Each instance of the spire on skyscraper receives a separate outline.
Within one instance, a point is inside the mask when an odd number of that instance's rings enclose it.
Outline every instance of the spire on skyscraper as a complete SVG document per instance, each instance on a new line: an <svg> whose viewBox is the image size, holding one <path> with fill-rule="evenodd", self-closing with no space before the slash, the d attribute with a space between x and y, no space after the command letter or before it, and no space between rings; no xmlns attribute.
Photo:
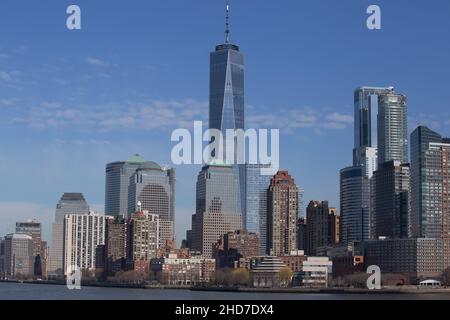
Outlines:
<svg viewBox="0 0 450 320"><path fill-rule="evenodd" d="M230 40L230 25L229 21L230 9L230 5L229 0L226 0L226 7L225 24L225 43L228 44Z"/></svg>

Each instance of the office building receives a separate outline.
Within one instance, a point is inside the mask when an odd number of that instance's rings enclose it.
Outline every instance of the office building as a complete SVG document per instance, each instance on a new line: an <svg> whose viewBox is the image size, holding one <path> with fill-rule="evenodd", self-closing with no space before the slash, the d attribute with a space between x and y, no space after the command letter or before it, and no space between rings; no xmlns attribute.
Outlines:
<svg viewBox="0 0 450 320"><path fill-rule="evenodd" d="M126 161L120 161L107 164L105 174L106 178L105 187L105 213L109 215L118 216L122 216L128 219L134 211L135 202L132 199L131 203L128 198L129 194L130 179L138 169L160 169L159 165L151 161L146 161L143 157L137 154ZM130 203L133 208L129 208Z"/></svg>
<svg viewBox="0 0 450 320"><path fill-rule="evenodd" d="M245 180L246 184L246 206L243 217L243 228L250 232L256 233L258 235L260 243L260 255L264 255L267 251L266 243L267 239L267 191L270 185L271 175L261 175L261 168L268 168L270 165L252 165L248 164L246 167L246 176Z"/></svg>
<svg viewBox="0 0 450 320"><path fill-rule="evenodd" d="M410 168L409 164L402 164L396 161L390 161L380 165L379 169L375 172L372 180L374 193L373 200L373 206L374 238L377 239L381 237L390 238L407 238L408 234L410 210Z"/></svg>
<svg viewBox="0 0 450 320"><path fill-rule="evenodd" d="M196 212L192 217L192 250L201 252L205 258L211 258L213 246L221 236L227 233L242 229L242 218L240 214L236 212L236 208L235 204L238 193L235 182L235 176L232 166L215 164L205 166L198 175L196 191Z"/></svg>
<svg viewBox="0 0 450 320"><path fill-rule="evenodd" d="M45 269L46 262L47 258L46 253L47 249L46 247L46 243L42 241L42 228L40 223L34 220L30 220L26 222L16 222L16 234L26 234L32 237L33 243L33 262L36 267L33 273L37 276L42 276L42 270Z"/></svg>
<svg viewBox="0 0 450 320"><path fill-rule="evenodd" d="M327 257L314 257L308 256L306 260L303 263L303 272L302 285L308 287L328 287L329 280L332 276L332 272L333 262Z"/></svg>
<svg viewBox="0 0 450 320"><path fill-rule="evenodd" d="M50 249L50 264L48 270L50 276L54 277L63 276L64 252L64 220L66 215L71 214L79 215L82 214L88 214L90 210L88 205L84 197L81 193L64 193L63 195L57 204L55 212L55 218L52 227L52 245Z"/></svg>
<svg viewBox="0 0 450 320"><path fill-rule="evenodd" d="M173 241L175 238L175 170L160 167L157 163L153 163L151 167L148 164L146 168L137 169L131 177L129 186L128 205L129 215L137 210L136 205L139 201L141 204L141 210L147 211L152 214L158 215L159 219L159 247L164 249L167 241Z"/></svg>
<svg viewBox="0 0 450 320"><path fill-rule="evenodd" d="M9 234L5 236L4 245L4 273L6 278L29 277L34 276L33 242L32 237L26 234Z"/></svg>
<svg viewBox="0 0 450 320"><path fill-rule="evenodd" d="M307 245L307 225L306 218L299 218L297 224L297 238L298 246L297 244L298 250L301 250L306 251Z"/></svg>
<svg viewBox="0 0 450 320"><path fill-rule="evenodd" d="M356 167L349 167L341 170L340 175L340 209L341 213L340 220L340 237L342 242L345 243L356 241L366 241L369 237L370 197L370 183L369 177L366 176L364 166L358 166Z"/></svg>
<svg viewBox="0 0 450 320"><path fill-rule="evenodd" d="M280 256L291 252L297 250L297 231L298 209L298 188L294 180L287 171L280 171L272 178L268 193L268 215L267 254L275 256Z"/></svg>
<svg viewBox="0 0 450 320"><path fill-rule="evenodd" d="M244 99L244 57L238 46L230 43L229 13L230 7L227 3L226 17L225 40L223 44L216 46L215 51L210 54L210 79L209 102L209 128L220 130L225 138L227 129L236 130L245 128ZM245 164L236 164L237 152L237 143L235 143L234 155L234 159L226 159L229 164L233 163L233 170L235 177L236 190L238 190L234 212L239 214L243 214L245 210ZM222 149L225 158L227 153L225 146L218 145ZM245 150L238 150L242 152Z"/></svg>

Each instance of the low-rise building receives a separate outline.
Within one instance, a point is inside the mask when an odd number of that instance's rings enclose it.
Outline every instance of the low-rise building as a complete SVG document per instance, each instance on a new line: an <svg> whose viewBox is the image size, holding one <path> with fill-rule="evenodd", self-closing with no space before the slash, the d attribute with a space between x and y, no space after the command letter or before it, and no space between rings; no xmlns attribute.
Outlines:
<svg viewBox="0 0 450 320"><path fill-rule="evenodd" d="M332 276L332 261L327 257L308 257L303 263L303 274L302 285L309 287L327 287L329 278Z"/></svg>
<svg viewBox="0 0 450 320"><path fill-rule="evenodd" d="M280 287L280 279L279 274L282 269L286 268L286 265L282 262L280 258L272 256L265 256L263 257L258 257L252 260L251 273L251 279L253 287L260 288L273 288Z"/></svg>
<svg viewBox="0 0 450 320"><path fill-rule="evenodd" d="M215 270L215 265L216 263L214 259L208 259L201 256L195 256L188 258L181 258L176 254L170 254L166 257L151 260L151 269L154 274L160 273L160 276L154 277L159 279L161 283L167 285L174 285L195 286L204 283L209 283L214 280Z"/></svg>

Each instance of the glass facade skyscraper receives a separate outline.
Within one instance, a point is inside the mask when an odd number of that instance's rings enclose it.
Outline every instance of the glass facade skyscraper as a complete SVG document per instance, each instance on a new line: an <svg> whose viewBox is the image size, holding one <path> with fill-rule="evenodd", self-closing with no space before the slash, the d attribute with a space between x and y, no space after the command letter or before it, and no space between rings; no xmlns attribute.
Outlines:
<svg viewBox="0 0 450 320"><path fill-rule="evenodd" d="M226 129L236 130L240 129L245 130L245 122L244 117L245 113L244 102L244 57L237 45L229 43L228 15L229 11L229 7L227 4L227 26L225 43L217 46L214 52L210 53L210 77L209 128L220 130L225 138ZM235 177L235 183L237 192L236 207L235 212L244 213L245 207L245 165L241 164L233 164L233 170ZM235 142L234 159L226 159L232 163L236 163L237 155L236 143ZM226 151L225 146L219 146L223 151L224 157L226 157Z"/></svg>
<svg viewBox="0 0 450 320"><path fill-rule="evenodd" d="M261 175L261 168L269 168L271 165L253 164L255 165L248 164L246 167L246 176L245 180L246 186L246 204L243 219L243 226L247 231L255 233L258 235L260 242L260 254L263 255L267 252L267 194L271 179L271 175Z"/></svg>
<svg viewBox="0 0 450 320"><path fill-rule="evenodd" d="M142 169L151 168L154 166L154 162L145 161L138 153L128 160L110 163L106 165L105 198L105 213L109 215L127 217L130 211L128 207L128 190L131 176L135 173L137 169Z"/></svg>
<svg viewBox="0 0 450 320"><path fill-rule="evenodd" d="M390 161L398 161L401 163L408 163L408 130L407 107L407 97L392 91L379 97L378 128L378 163L381 164Z"/></svg>
<svg viewBox="0 0 450 320"><path fill-rule="evenodd" d="M448 139L444 139L437 133L424 126L420 126L411 133L411 187L412 205L411 222L412 236L417 237L434 238L449 237L449 231L450 211L449 207L450 201L449 184L450 174L449 170L450 146Z"/></svg>

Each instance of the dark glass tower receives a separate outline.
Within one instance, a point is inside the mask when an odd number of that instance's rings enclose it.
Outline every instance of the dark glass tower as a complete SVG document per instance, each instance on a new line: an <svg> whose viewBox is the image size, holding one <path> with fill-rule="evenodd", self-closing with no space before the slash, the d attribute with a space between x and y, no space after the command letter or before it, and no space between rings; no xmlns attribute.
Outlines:
<svg viewBox="0 0 450 320"><path fill-rule="evenodd" d="M220 130L225 138L227 129L231 129L235 130L240 129L244 130L244 56L239 50L238 46L230 43L229 20L229 5L227 1L226 8L226 18L225 43L217 46L215 50L210 56L210 93L209 116L209 128ZM236 213L243 214L245 195L245 166L234 164L233 169L235 175L237 195ZM227 155L224 146L221 146L224 151L224 155ZM231 161L233 159L226 159Z"/></svg>

